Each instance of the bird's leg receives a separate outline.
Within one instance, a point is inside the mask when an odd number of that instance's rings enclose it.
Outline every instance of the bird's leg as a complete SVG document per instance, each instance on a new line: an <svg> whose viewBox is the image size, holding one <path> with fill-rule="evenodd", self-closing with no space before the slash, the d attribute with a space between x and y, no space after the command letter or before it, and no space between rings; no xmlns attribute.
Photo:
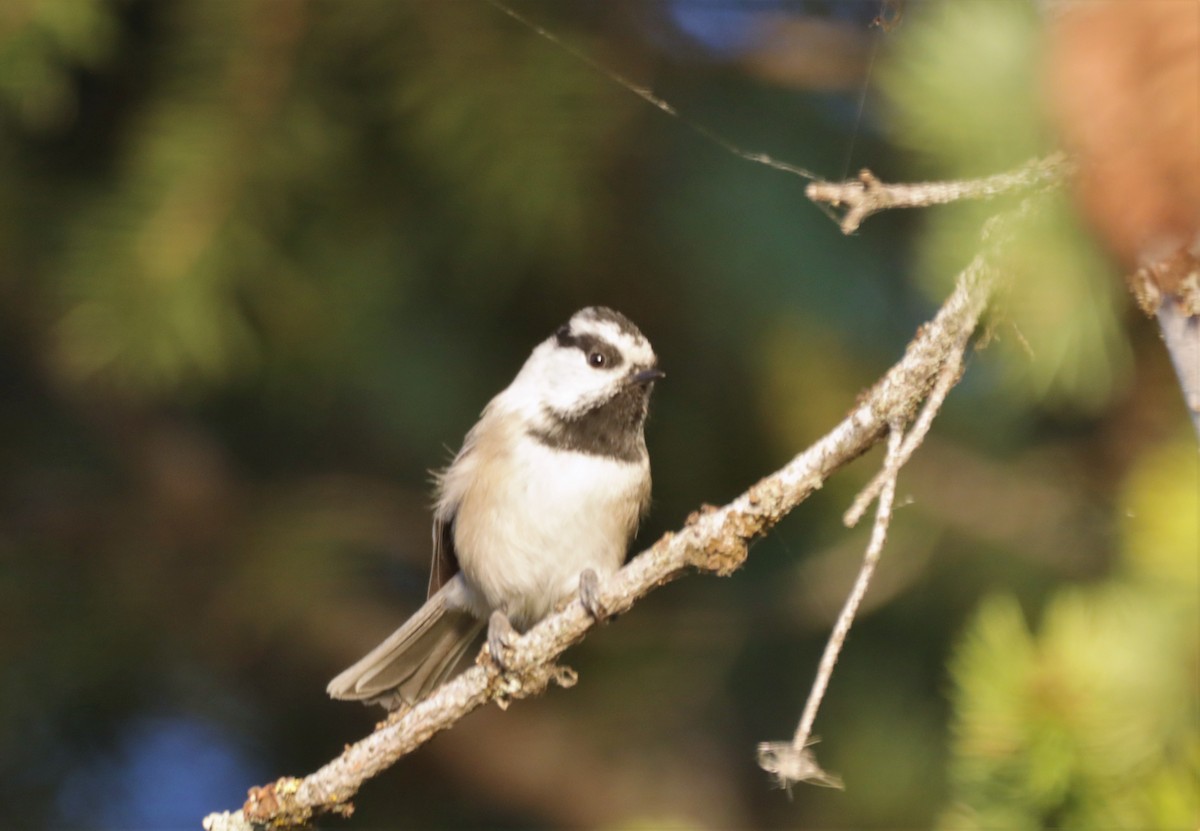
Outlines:
<svg viewBox="0 0 1200 831"><path fill-rule="evenodd" d="M514 640L518 634L503 611L497 610L491 614L488 622L487 639L487 644L490 656L496 665L502 670L508 670L508 657L512 652Z"/></svg>
<svg viewBox="0 0 1200 831"><path fill-rule="evenodd" d="M610 618L611 614L599 597L600 589L600 581L597 572L591 568L586 568L580 573L578 591L581 603L585 609L597 622L604 622Z"/></svg>

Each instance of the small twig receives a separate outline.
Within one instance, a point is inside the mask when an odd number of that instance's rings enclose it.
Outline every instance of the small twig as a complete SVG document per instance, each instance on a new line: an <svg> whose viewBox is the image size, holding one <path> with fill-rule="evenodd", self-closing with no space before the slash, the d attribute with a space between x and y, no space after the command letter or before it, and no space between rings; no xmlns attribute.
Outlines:
<svg viewBox="0 0 1200 831"><path fill-rule="evenodd" d="M960 330L942 359L936 379L908 436L903 436L905 421L890 421L888 449L881 471L859 495L845 517L846 524L855 525L871 501L878 497L878 506L870 540L859 574L830 635L792 742L762 742L758 748L758 762L784 789L800 782L841 788L841 779L822 770L810 748L816 741L810 732L847 635L866 592L883 548L892 516L898 473L924 438L950 390L959 380L971 331ZM976 279L991 283L995 278L993 261L997 251L1011 240L1014 222L1034 210L1035 203L1027 198L1015 211L991 217L984 226L982 233L983 248L960 276L960 280Z"/></svg>
<svg viewBox="0 0 1200 831"><path fill-rule="evenodd" d="M946 356L934 385L907 437L896 461L896 469L904 465L923 441L948 394L961 377L967 342L972 333L966 331ZM1011 213L994 216L985 223L981 235L984 246L967 267L963 274L984 274L992 269L996 250L1010 240L1012 220L1026 215L1034 209L1034 203L1027 199ZM889 478L894 478L894 471L886 463L868 485L862 489L843 517L844 524L851 528L856 525Z"/></svg>
<svg viewBox="0 0 1200 831"><path fill-rule="evenodd" d="M896 208L926 207L966 199L990 199L1007 193L1054 184L1069 172L1070 164L1063 153L1056 153L1044 158L1033 160L1014 170L975 179L899 184L884 183L868 170L862 170L856 179L840 182L817 181L807 185L806 194L813 202L826 203L835 208L844 207L848 209L839 224L844 234L855 232L867 217L884 210Z"/></svg>
<svg viewBox="0 0 1200 831"><path fill-rule="evenodd" d="M869 543L857 578L830 635L792 742L763 742L758 749L759 765L775 776L781 787L789 788L794 784L803 782L841 788L840 779L822 770L809 748L814 742L811 736L812 727L835 666L858 609L865 595L884 546L890 524L897 476L901 465L900 454L904 436L902 423L890 427L884 471L890 472L880 492L877 511Z"/></svg>
<svg viewBox="0 0 1200 831"><path fill-rule="evenodd" d="M890 428L884 469L891 472L880 493L876 515L870 539L858 577L835 624L818 668L818 674L794 736L793 745L802 749L808 742L817 711L841 649L880 557L890 524L897 476L900 468L899 453L904 437L903 425L895 424Z"/></svg>
<svg viewBox="0 0 1200 831"><path fill-rule="evenodd" d="M894 481L899 468L905 464L923 441L949 392L961 377L966 342L964 338L959 349L950 355L940 372L935 385L908 433L900 450L894 459L890 457L868 485L861 490L851 507L844 513L843 522L848 527L855 527L871 503L875 500L889 481Z"/></svg>

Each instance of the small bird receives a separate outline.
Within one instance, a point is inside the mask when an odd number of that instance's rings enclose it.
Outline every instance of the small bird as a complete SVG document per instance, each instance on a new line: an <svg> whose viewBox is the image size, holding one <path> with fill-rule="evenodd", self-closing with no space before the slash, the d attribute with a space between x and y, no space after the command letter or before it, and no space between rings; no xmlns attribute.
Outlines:
<svg viewBox="0 0 1200 831"><path fill-rule="evenodd" d="M596 600L600 582L621 567L630 541L650 502L651 475L643 428L654 383L665 376L647 339L627 317L607 307L584 307L535 348L511 384L490 401L448 468L436 475L432 564L427 601L397 631L327 685L330 697L380 704L390 709L413 704L448 678L490 617L488 643L496 657L512 628L528 629L578 590L583 603L597 618L604 615Z"/></svg>

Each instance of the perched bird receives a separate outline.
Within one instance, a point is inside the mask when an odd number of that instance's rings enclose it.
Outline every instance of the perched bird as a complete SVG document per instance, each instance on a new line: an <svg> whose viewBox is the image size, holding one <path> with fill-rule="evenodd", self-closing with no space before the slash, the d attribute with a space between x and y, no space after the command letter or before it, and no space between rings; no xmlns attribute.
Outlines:
<svg viewBox="0 0 1200 831"><path fill-rule="evenodd" d="M599 580L614 573L624 560L629 542L649 504L651 476L643 429L654 382L664 377L650 343L626 316L605 307L584 307L533 351L511 384L488 403L449 467L438 474L433 529L433 556L427 601L390 637L331 681L326 690L333 697L381 704L389 709L414 703L448 678L491 616L489 643L495 655L511 625L525 630L578 590L587 608L599 616L596 600Z"/></svg>

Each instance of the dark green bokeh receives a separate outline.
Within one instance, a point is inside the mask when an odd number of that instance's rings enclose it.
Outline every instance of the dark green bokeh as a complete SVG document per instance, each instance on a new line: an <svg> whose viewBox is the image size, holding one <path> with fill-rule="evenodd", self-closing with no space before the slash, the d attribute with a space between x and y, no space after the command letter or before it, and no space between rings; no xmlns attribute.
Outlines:
<svg viewBox="0 0 1200 831"><path fill-rule="evenodd" d="M607 303L629 314L651 338L669 375L656 394L648 435L655 470L655 505L640 542L678 526L699 504L726 501L832 426L899 353L953 274L957 238L938 256L913 241L939 237L909 215L878 217L849 239L804 198L802 180L736 158L482 2L284 0L100 3L16 0L0 18L0 640L0 826L136 826L145 790L94 773L117 770L161 718L218 729L247 780L216 790L199 757L160 760L194 777L206 811L235 808L250 785L312 770L369 729L377 714L324 698L325 681L399 623L422 597L428 549L429 476L540 339L583 304ZM474 715L363 790L351 827L926 827L971 796L952 742L949 658L984 594L1012 593L1034 619L1063 585L1104 576L1127 545L1115 532L1119 507L1178 480L1134 473L1186 428L1168 365L1147 326L1134 319L1129 359L1119 345L1070 371L1107 382L1081 406L1010 383L1026 356L983 352L903 478L891 545L818 720L821 759L849 788L775 793L752 761L755 742L789 736L867 533L843 529L839 516L880 459L876 452L839 475L763 542L734 579L692 578L658 592L568 656L582 677L576 690ZM940 162L914 158L908 137L930 150L917 100L897 123L895 150L854 119L854 101L783 90L676 44L658 5L534 2L520 7L598 61L651 85L698 123L834 178L852 161L895 178ZM920 77L945 79L955 55L926 54L877 69L919 96ZM974 171L947 162L941 174L983 173L1022 159L1043 137L1028 128ZM1017 38L1036 30L1036 19L1022 12L976 31ZM1121 341L1116 294L1099 301L1102 343ZM945 44L916 13L888 38ZM958 674L981 636L972 634L953 665ZM965 228L980 216L968 209L946 224ZM956 135L941 160L964 151Z"/></svg>

